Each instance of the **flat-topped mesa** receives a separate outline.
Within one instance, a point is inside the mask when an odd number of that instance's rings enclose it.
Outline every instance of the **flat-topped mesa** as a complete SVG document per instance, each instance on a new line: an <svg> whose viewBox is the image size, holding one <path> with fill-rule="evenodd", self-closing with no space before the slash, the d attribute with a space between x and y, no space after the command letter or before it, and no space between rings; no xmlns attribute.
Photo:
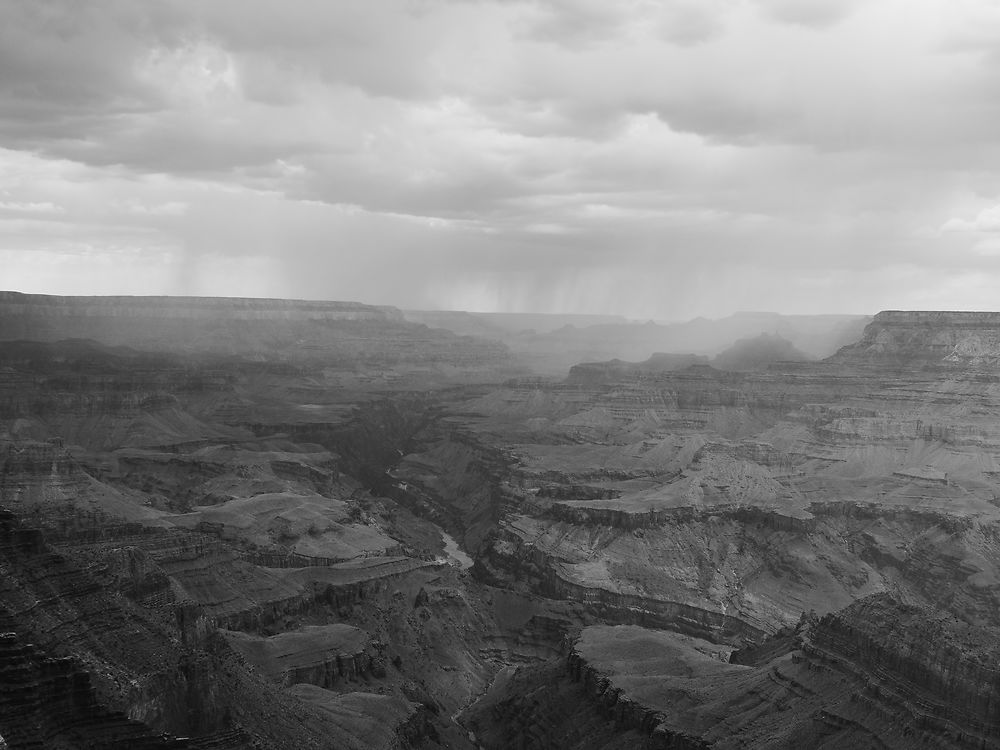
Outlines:
<svg viewBox="0 0 1000 750"><path fill-rule="evenodd" d="M838 351L829 361L841 363L892 361L899 363L918 362L948 366L991 364L1000 363L1000 312L930 311L884 311L877 314L865 329L861 340Z"/></svg>
<svg viewBox="0 0 1000 750"><path fill-rule="evenodd" d="M351 302L236 298L166 297L66 297L0 292L0 341L63 342L63 348L80 349L79 340L89 345L124 347L144 352L210 356L215 360L228 357L250 357L253 362L289 365L335 365L340 369L392 367L401 363L419 363L424 367L443 364L477 369L505 363L510 353L498 342L463 337L406 321L398 309ZM130 352L102 352L122 358Z"/></svg>
<svg viewBox="0 0 1000 750"><path fill-rule="evenodd" d="M872 323L903 325L923 324L957 326L977 326L1000 327L1000 311L911 311L888 310L877 313L873 319Z"/></svg>
<svg viewBox="0 0 1000 750"><path fill-rule="evenodd" d="M3 334L9 326L18 324L17 318L84 317L187 319L263 320L367 320L403 322L403 314L395 308L371 306L356 302L242 298L163 296L59 296L0 291L0 318L4 319Z"/></svg>

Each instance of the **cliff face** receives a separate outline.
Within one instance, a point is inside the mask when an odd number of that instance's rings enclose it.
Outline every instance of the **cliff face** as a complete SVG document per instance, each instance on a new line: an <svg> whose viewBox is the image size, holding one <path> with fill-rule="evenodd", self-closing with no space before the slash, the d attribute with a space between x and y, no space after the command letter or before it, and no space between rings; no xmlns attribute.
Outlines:
<svg viewBox="0 0 1000 750"><path fill-rule="evenodd" d="M787 750L809 747L876 747L886 749L995 747L1000 739L995 633L975 632L938 614L878 595L817 621L804 621L796 632L782 633L758 651L751 667L725 663L712 644L671 633L631 626L587 627L565 655L561 674L552 663L543 667L525 667L485 698L468 719L486 748L563 742L559 747L588 747L578 728L587 727L605 748L622 746L685 749L759 747ZM617 732L607 737L609 723Z"/></svg>
<svg viewBox="0 0 1000 750"><path fill-rule="evenodd" d="M866 328L860 341L843 348L831 360L838 362L862 362L882 361L900 363L908 362L949 365L995 365L1000 359L1000 313L989 312L901 311L884 311L877 314Z"/></svg>
<svg viewBox="0 0 1000 750"><path fill-rule="evenodd" d="M72 559L54 551L38 530L25 526L11 513L0 510L0 567L5 571L0 588L0 671L6 675L3 682L17 688L0 698L8 703L0 713L0 730L14 747L184 747L188 744L165 740L162 734L220 736L219 748L249 747L248 737L230 724L237 686L251 684L257 679L245 671L226 667L227 655L204 640L200 650L183 647L169 625L174 605L169 599L140 606L141 592L130 590L136 601L118 595L101 580L107 575L146 578L135 564L114 572L95 566L80 566ZM257 702L266 694L266 687L255 689Z"/></svg>
<svg viewBox="0 0 1000 750"><path fill-rule="evenodd" d="M377 601L380 614L392 607L412 617L414 606L390 587L416 588L406 577L431 566L408 559L357 561L352 565L290 569L279 573L295 596L235 613L231 595L263 598L261 569L232 563L230 551L220 544L190 544L189 535L173 533L133 535L129 547L112 538L54 549L40 531L20 523L13 513L0 510L0 705L0 731L12 748L213 748L217 750L302 748L401 749L419 745L440 723L430 712L403 696L409 688L399 684L400 651L415 659L403 644L393 644L391 653L398 661L394 676L386 673L386 638L374 644L365 630L344 624L309 627L267 638L244 633L221 633L216 626L286 629L290 617L346 617L361 604ZM421 620L434 628L420 636L422 650L441 638L447 620L424 606ZM282 686L302 683L318 685L305 699ZM441 710L428 693L413 689L417 701ZM349 691L367 689L388 693L371 699ZM165 734L198 738L176 741ZM437 576L420 577L417 586ZM453 632L447 642L460 642Z"/></svg>
<svg viewBox="0 0 1000 750"><path fill-rule="evenodd" d="M150 749L191 747L187 742L166 738L121 713L110 711L101 706L90 683L90 675L70 657L56 658L45 655L37 646L26 642L15 631L0 632L0 674L3 678L0 689L0 709L6 742L0 739L0 748L41 748L57 746L73 741L89 747Z"/></svg>
<svg viewBox="0 0 1000 750"><path fill-rule="evenodd" d="M385 667L370 652L368 635L350 625L336 624L332 625L307 627L302 630L283 633L267 638L260 638L236 632L227 632L226 636L232 646L252 664L278 683L288 686L305 683L325 688L333 686L342 681L356 681L371 672L385 674Z"/></svg>
<svg viewBox="0 0 1000 750"><path fill-rule="evenodd" d="M911 712L914 726L936 734L957 734L964 744L976 747L979 742L1000 743L1000 648L996 629L973 627L932 609L898 603L886 594L861 600L845 610L825 616L812 631L803 649L808 656L829 661L856 674L866 682L865 695L868 700L881 704L888 715L902 709Z"/></svg>

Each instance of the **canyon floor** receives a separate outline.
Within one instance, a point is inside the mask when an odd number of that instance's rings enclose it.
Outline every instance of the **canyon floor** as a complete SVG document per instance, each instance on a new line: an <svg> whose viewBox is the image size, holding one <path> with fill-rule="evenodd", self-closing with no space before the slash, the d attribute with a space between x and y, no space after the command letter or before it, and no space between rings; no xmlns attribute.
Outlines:
<svg viewBox="0 0 1000 750"><path fill-rule="evenodd" d="M801 340L854 341L819 360L767 337L723 351L646 352L647 360L582 362L555 372L579 348L614 354L613 341L622 337L633 356L658 330L616 332L613 326L492 337L484 322L447 314L410 319L398 310L350 303L152 298L66 298L0 293L0 748L39 748L993 748L1000 739L1000 314L885 312L866 322L810 319Z"/></svg>

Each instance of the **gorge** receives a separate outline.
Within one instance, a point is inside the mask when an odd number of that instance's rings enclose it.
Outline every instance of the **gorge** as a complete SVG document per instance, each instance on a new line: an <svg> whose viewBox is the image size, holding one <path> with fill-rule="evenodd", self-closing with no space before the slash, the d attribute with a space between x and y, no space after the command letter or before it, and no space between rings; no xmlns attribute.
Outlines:
<svg viewBox="0 0 1000 750"><path fill-rule="evenodd" d="M886 311L868 320L785 321L834 346L820 359L802 343L775 345L774 328L745 331L711 350L643 351L642 343L684 333L602 320L572 332L490 336L498 321L413 313L355 303L233 299L47 297L4 292L0 298L0 735L9 748L983 748L1000 747L1000 397L1000 313ZM553 371L569 352L540 354L573 339L612 356Z"/></svg>

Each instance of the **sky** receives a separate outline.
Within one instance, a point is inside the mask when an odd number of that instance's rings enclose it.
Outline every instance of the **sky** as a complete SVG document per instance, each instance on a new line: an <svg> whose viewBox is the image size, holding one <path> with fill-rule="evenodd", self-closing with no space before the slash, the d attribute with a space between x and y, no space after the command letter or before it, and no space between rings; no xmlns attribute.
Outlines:
<svg viewBox="0 0 1000 750"><path fill-rule="evenodd" d="M0 0L0 289L53 294L169 294L353 300L408 308L617 314L639 319L679 320L751 309L793 313L872 313L882 309L1000 309L1000 4L990 0L102 0Z"/></svg>

